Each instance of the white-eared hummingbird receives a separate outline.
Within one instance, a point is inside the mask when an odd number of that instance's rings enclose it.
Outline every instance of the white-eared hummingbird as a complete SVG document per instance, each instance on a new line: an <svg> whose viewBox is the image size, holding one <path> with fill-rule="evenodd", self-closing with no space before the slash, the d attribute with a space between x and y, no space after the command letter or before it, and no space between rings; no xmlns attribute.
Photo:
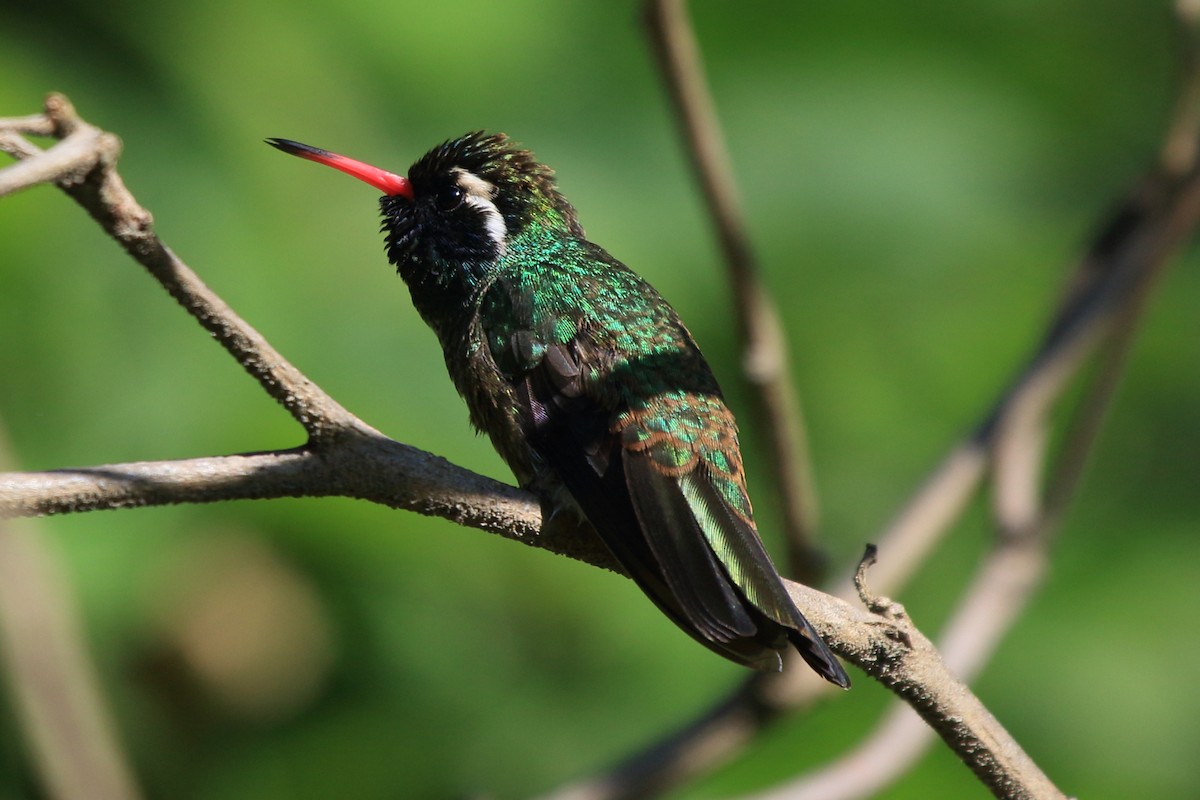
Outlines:
<svg viewBox="0 0 1200 800"><path fill-rule="evenodd" d="M546 523L592 527L625 570L665 614L700 643L735 662L762 669L780 669L780 653L790 641L819 675L844 688L851 684L845 670L791 600L758 535L746 489L736 424L707 363L674 309L649 284L586 237L572 206L558 193L552 171L501 134L474 132L437 146L413 164L405 177L295 141L268 139L278 149L343 171L379 189L387 256L408 286L415 308L439 338L451 379L469 407L471 423L488 436L521 485L540 496Z"/></svg>

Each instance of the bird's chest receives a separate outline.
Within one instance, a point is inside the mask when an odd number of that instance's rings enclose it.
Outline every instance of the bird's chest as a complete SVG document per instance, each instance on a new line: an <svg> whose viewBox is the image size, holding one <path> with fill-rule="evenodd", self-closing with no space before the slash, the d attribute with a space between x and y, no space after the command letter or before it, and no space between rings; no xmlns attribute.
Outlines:
<svg viewBox="0 0 1200 800"><path fill-rule="evenodd" d="M530 485L535 473L534 457L522 432L520 404L510 375L498 366L484 321L476 314L456 335L443 341L448 371L457 390L468 406L470 421L475 429L487 434L499 454L523 486Z"/></svg>

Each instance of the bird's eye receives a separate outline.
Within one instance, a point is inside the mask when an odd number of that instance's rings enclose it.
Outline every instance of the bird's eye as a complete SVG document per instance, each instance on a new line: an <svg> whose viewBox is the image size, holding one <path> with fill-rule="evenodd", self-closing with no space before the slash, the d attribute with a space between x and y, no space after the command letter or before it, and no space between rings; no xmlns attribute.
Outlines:
<svg viewBox="0 0 1200 800"><path fill-rule="evenodd" d="M457 184L448 184L438 189L435 196L436 205L441 211L446 212L451 211L459 206L463 201L465 194L464 190Z"/></svg>

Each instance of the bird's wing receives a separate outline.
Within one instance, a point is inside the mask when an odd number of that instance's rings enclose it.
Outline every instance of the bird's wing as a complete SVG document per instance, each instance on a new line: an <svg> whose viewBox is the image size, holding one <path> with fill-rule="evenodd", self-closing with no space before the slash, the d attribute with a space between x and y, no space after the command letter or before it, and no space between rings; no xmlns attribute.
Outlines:
<svg viewBox="0 0 1200 800"><path fill-rule="evenodd" d="M643 531L661 530L663 508L668 510L669 518L697 530L718 560L724 574L759 614L754 614L758 628L757 641L771 648L782 648L784 635L819 674L839 686L848 687L850 682L842 666L791 599L764 548L750 514L750 504L744 489L736 443L724 449L704 449L691 457L691 463L677 464L679 458L688 458L687 453L669 440L636 453L627 445L624 463L628 484ZM651 440L635 423L625 429L625 439L646 442ZM665 564L664 553L654 545L660 538L650 534L651 547Z"/></svg>
<svg viewBox="0 0 1200 800"><path fill-rule="evenodd" d="M486 331L495 361L511 382L525 439L542 467L554 474L618 560L640 586L678 624L702 642L743 663L778 662L778 656L753 640L759 628L717 557L680 486L694 482L685 469L667 476L653 458L657 450L629 437L636 429L621 424L621 413L628 405L619 383L626 368L615 349L583 319L530 319L522 326L519 306L514 315L501 314L505 324Z"/></svg>
<svg viewBox="0 0 1200 800"><path fill-rule="evenodd" d="M531 312L520 306L531 294L524 290L511 299L513 313L498 315L507 321L486 332L494 358L513 388L522 431L536 458L555 475L622 565L658 606L701 643L738 662L761 668L779 668L779 651L791 638L808 661L833 682L849 683L841 667L791 601L757 534L744 485L735 425L714 378L686 330L666 307L673 347L649 348L633 358L619 340L623 336L653 335L603 324L582 314Z"/></svg>
<svg viewBox="0 0 1200 800"><path fill-rule="evenodd" d="M776 666L775 652L760 654L762 644L745 647L759 630L707 540L676 480L658 471L649 452L627 448L621 431L614 428L615 412L603 404L605 391L588 390L586 359L587 345L579 340L547 346L542 361L520 375L515 385L518 401L526 410L526 436L531 448L562 482L576 504L625 568L659 606L696 637L731 656L730 645L740 662L757 663L760 655Z"/></svg>

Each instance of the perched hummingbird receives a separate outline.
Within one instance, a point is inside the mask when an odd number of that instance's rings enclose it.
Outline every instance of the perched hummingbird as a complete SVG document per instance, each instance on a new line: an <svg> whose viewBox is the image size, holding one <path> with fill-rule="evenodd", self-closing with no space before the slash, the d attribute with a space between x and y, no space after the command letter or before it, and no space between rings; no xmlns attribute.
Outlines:
<svg viewBox="0 0 1200 800"><path fill-rule="evenodd" d="M439 338L451 379L468 405L473 426L487 434L522 486L539 495L548 525L568 520L592 527L626 571L669 618L700 643L732 661L761 669L781 669L780 653L790 641L819 675L844 688L851 684L845 670L791 600L758 535L746 489L735 421L704 358L674 309L649 284L585 236L574 209L557 190L553 172L502 134L474 132L435 147L411 166L407 178L334 153L285 139L265 140L280 150L345 172L379 189L387 256L409 288L415 308Z"/></svg>

